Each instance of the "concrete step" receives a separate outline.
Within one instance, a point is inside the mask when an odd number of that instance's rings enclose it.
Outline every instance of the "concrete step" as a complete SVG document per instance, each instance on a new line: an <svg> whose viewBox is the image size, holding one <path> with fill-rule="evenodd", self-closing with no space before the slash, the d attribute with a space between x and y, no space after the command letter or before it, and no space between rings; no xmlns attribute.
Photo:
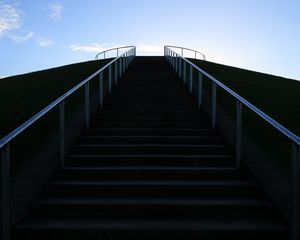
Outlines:
<svg viewBox="0 0 300 240"><path fill-rule="evenodd" d="M211 136L218 137L220 136L220 132L216 130L211 130L211 128L207 129L208 128L196 129L179 129L165 128L159 129L161 128L90 128L82 132L83 137L84 136L127 136L131 137L136 136L175 136L180 137L178 136L189 137L198 137Z"/></svg>
<svg viewBox="0 0 300 240"><path fill-rule="evenodd" d="M109 128L113 127L128 128L132 127L135 128L139 127L142 128L185 128L183 129L190 128L202 128L206 127L207 128L211 127L211 124L205 121L206 122L192 122L188 121L182 122L178 122L174 121L166 122L159 121L153 122L143 121L145 122L137 121L133 121L129 120L125 121L121 121L116 119L116 120L109 121L105 120L101 121L102 120L95 120L91 122L91 127L99 127L103 128L107 127Z"/></svg>
<svg viewBox="0 0 300 240"><path fill-rule="evenodd" d="M135 165L146 166L189 166L212 167L232 167L235 165L234 156L230 155L182 155L174 154L176 155L166 154L121 154L115 153L117 154L102 155L104 154L77 154L69 155L67 159L68 166L90 166L94 167L99 166L131 166Z"/></svg>
<svg viewBox="0 0 300 240"><path fill-rule="evenodd" d="M287 239L286 228L276 221L243 219L231 220L220 220L212 218L208 219L188 219L184 218L180 219L144 219L120 218L116 219L108 218L103 219L95 218L69 218L65 217L60 219L54 218L42 218L28 219L18 226L13 238L18 238L31 237L28 239L98 239L147 239L188 239L233 240L252 240L254 239L259 240L268 239L283 240Z"/></svg>
<svg viewBox="0 0 300 240"><path fill-rule="evenodd" d="M215 197L223 198L225 197L230 198L241 197L245 198L261 196L261 190L257 185L252 182L239 180L224 180L220 181L212 180L201 181L171 180L167 181L157 180L132 180L120 181L116 180L106 181L69 181L64 180L60 181L52 181L47 183L43 189L43 196L60 197L64 196L69 197L80 198L80 196L91 197L169 197L182 197L191 198L200 197L204 198Z"/></svg>
<svg viewBox="0 0 300 240"><path fill-rule="evenodd" d="M151 197L145 198L100 198L91 198L83 197L79 198L63 197L52 197L35 200L30 207L31 217L40 217L44 216L51 217L66 217L70 216L79 217L95 216L102 217L124 217L155 218L193 218L197 219L207 217L216 216L220 219L224 218L229 219L245 218L250 219L261 219L261 218L273 220L277 217L273 215L273 208L268 202L258 198L226 198L222 199L216 198L155 198Z"/></svg>
<svg viewBox="0 0 300 240"><path fill-rule="evenodd" d="M117 181L128 180L185 180L189 181L202 180L245 180L251 178L250 174L245 169L225 168L216 167L218 168L182 167L177 167L145 166L135 165L137 166L123 167L112 166L110 167L67 167L63 169L59 169L54 173L53 180L75 180L88 181L119 180Z"/></svg>
<svg viewBox="0 0 300 240"><path fill-rule="evenodd" d="M138 154L147 154L151 155L166 154L175 155L173 154L186 155L215 155L219 154L222 155L233 154L233 152L229 146L227 145L212 144L192 145L166 144L113 144L109 145L95 144L76 144L71 148L70 153L71 155L78 154L83 155L81 154L95 155L99 154L104 155L111 154L115 155L116 154L120 155L121 154L129 155Z"/></svg>
<svg viewBox="0 0 300 240"><path fill-rule="evenodd" d="M146 133L144 134L148 134L143 136L141 132L139 136L132 135L129 133L126 135L120 135L123 133L121 132L115 135L105 135L97 134L97 131L94 132L92 131L84 133L89 135L83 135L77 138L77 143L80 144L108 144L106 145L113 144L170 144L185 145L208 144L224 144L225 140L223 137L210 135L210 133L207 133L207 136L189 136L183 135L185 136L166 134L157 136Z"/></svg>

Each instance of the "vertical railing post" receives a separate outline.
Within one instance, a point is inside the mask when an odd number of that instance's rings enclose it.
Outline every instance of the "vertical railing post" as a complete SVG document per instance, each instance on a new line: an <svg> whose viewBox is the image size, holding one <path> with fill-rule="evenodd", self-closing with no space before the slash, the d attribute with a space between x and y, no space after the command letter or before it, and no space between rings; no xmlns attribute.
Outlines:
<svg viewBox="0 0 300 240"><path fill-rule="evenodd" d="M1 219L1 239L5 240L9 240L10 238L10 147L8 142L7 144L0 149L1 153L1 215L0 213Z"/></svg>
<svg viewBox="0 0 300 240"><path fill-rule="evenodd" d="M122 71L124 71L121 73L124 73L126 68L126 64L125 60L126 62L126 57L124 54L122 59L123 61L122 65L123 67Z"/></svg>
<svg viewBox="0 0 300 240"><path fill-rule="evenodd" d="M190 75L189 88L189 92L191 96L192 93L193 79L193 68L191 64L190 67Z"/></svg>
<svg viewBox="0 0 300 240"><path fill-rule="evenodd" d="M202 77L203 79L202 75L203 76L201 72L197 72L199 73L198 82L198 108L201 108L202 104Z"/></svg>
<svg viewBox="0 0 300 240"><path fill-rule="evenodd" d="M183 58L183 48L181 48L181 55Z"/></svg>
<svg viewBox="0 0 300 240"><path fill-rule="evenodd" d="M176 53L175 56L175 72L178 73L178 58Z"/></svg>
<svg viewBox="0 0 300 240"><path fill-rule="evenodd" d="M117 58L119 55L119 49L117 47Z"/></svg>
<svg viewBox="0 0 300 240"><path fill-rule="evenodd" d="M109 83L109 94L111 94L112 90L112 72L111 65L109 65L108 79Z"/></svg>
<svg viewBox="0 0 300 240"><path fill-rule="evenodd" d="M179 76L179 79L181 79L182 75L182 60L179 56L179 74L178 72Z"/></svg>
<svg viewBox="0 0 300 240"><path fill-rule="evenodd" d="M59 105L59 131L60 141L59 139L60 145L60 157L61 167L64 168L65 166L65 101L63 100Z"/></svg>
<svg viewBox="0 0 300 240"><path fill-rule="evenodd" d="M183 74L183 82L185 86L186 80L186 61L184 61L184 65Z"/></svg>
<svg viewBox="0 0 300 240"><path fill-rule="evenodd" d="M119 75L121 79L122 77L122 57L120 57L119 60Z"/></svg>
<svg viewBox="0 0 300 240"><path fill-rule="evenodd" d="M299 225L300 223L300 147L297 143L293 143L292 148L292 197L291 218L291 240L299 240L300 238L300 229Z"/></svg>
<svg viewBox="0 0 300 240"><path fill-rule="evenodd" d="M240 167L242 148L242 103L238 100L236 100L236 168L238 168Z"/></svg>
<svg viewBox="0 0 300 240"><path fill-rule="evenodd" d="M118 68L117 59L115 62L115 78L114 76L115 85L117 85L118 79Z"/></svg>
<svg viewBox="0 0 300 240"><path fill-rule="evenodd" d="M197 53L195 50L195 58L196 60Z"/></svg>
<svg viewBox="0 0 300 240"><path fill-rule="evenodd" d="M212 112L211 110L212 114L212 129L215 129L216 123L216 103L217 91L217 87L216 83L212 82Z"/></svg>
<svg viewBox="0 0 300 240"><path fill-rule="evenodd" d="M104 93L103 84L103 71L99 73L99 104L102 109L103 107Z"/></svg>
<svg viewBox="0 0 300 240"><path fill-rule="evenodd" d="M105 60L105 51L103 52L104 58Z"/></svg>
<svg viewBox="0 0 300 240"><path fill-rule="evenodd" d="M90 103L89 97L90 99L89 92L89 83L88 81L85 85L85 122L86 128L89 128L90 118L90 105L89 101Z"/></svg>

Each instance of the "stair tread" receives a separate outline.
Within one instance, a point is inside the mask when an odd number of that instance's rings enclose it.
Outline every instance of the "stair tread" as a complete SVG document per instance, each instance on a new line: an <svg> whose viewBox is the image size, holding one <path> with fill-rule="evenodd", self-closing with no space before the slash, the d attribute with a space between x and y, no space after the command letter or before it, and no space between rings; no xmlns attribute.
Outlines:
<svg viewBox="0 0 300 240"><path fill-rule="evenodd" d="M118 185L123 186L133 186L131 185L140 186L168 186L172 187L181 186L233 186L251 186L256 185L252 182L243 180L245 181L240 180L236 181L232 180L212 181L214 180L206 181L190 181L192 180L184 181L174 180L170 181L164 180L136 180L128 181L130 180L121 181L115 180L117 181L86 181L66 180L62 180L60 181L52 181L47 184L50 185L80 185L85 186L85 185L108 186L114 186Z"/></svg>
<svg viewBox="0 0 300 240"><path fill-rule="evenodd" d="M268 206L269 204L267 201L260 198L171 198L173 197L165 198L160 197L155 198L151 197L145 198L134 198L130 197L122 198L104 198L100 197L98 198L76 197L78 198L62 197L46 197L48 198L39 199L34 201L33 204L45 205L52 204L66 204L75 205L79 204L88 205L124 205L199 205L204 206L219 205L224 206L245 205L249 206L258 205Z"/></svg>
<svg viewBox="0 0 300 240"><path fill-rule="evenodd" d="M282 231L286 230L285 226L277 221L263 220L249 220L245 219L231 220L226 221L222 220L206 219L199 220L191 219L157 219L142 219L144 218L136 219L126 218L122 219L98 218L77 218L73 217L67 218L58 218L60 219L54 218L42 218L28 219L15 227L18 229L69 229L120 229L129 230L131 229L136 230L140 229L155 230L168 230L166 229L175 230L181 230L214 231L230 231L235 230L246 231L250 230L263 231Z"/></svg>

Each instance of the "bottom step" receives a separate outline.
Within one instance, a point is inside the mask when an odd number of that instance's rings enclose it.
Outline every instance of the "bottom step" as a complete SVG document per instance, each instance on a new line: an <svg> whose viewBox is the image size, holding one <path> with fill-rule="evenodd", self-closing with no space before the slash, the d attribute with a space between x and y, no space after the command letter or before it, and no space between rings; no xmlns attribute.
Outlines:
<svg viewBox="0 0 300 240"><path fill-rule="evenodd" d="M175 219L159 220L131 219L113 220L108 218L104 220L94 219L54 219L37 219L33 221L29 220L18 225L17 229L14 233L13 239L29 239L33 238L48 239L128 239L185 239L210 239L223 240L225 239L238 240L282 239L280 240L288 239L287 232L283 225L276 222L263 221L256 221L254 222L246 220L234 221L223 221L211 219L205 220Z"/></svg>

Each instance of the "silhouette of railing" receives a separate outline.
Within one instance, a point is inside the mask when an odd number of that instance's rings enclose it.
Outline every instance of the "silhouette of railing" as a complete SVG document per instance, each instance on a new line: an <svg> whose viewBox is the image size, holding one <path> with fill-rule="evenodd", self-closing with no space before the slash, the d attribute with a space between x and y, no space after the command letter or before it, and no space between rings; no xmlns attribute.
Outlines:
<svg viewBox="0 0 300 240"><path fill-rule="evenodd" d="M122 46L124 47L119 47L108 49L97 54L95 57L96 60L102 59L106 59L108 51L109 52L114 52L116 53L116 57L119 57L120 49L124 49L135 48L135 46ZM100 57L103 56L103 58Z"/></svg>
<svg viewBox="0 0 300 240"><path fill-rule="evenodd" d="M181 56L182 57L184 57L185 50L186 51L194 53L192 54L195 59L197 59L197 57L199 54L202 58L202 60L206 60L206 56L202 53L196 50L195 50L188 48L177 46L167 45L169 46L165 46L165 48L172 48L179 49ZM175 50L174 52L176 52Z"/></svg>
<svg viewBox="0 0 300 240"><path fill-rule="evenodd" d="M181 56L170 48L170 46L165 46L164 50L164 54L169 63L179 76L179 78L182 78L184 83L188 83L190 95L192 93L193 85L193 69L195 69L198 75L198 85L197 98L199 109L202 104L202 82L203 76L206 76L212 84L211 105L212 127L214 129L216 125L217 88L222 89L234 98L236 102L236 168L240 167L240 163L242 155L241 147L242 139L242 110L245 106L290 140L292 144L292 149L291 153L292 157L292 190L291 213L291 232L292 240L300 240L300 160L300 137L296 135L283 126L265 113L252 104L215 78L187 59ZM187 71L189 71L189 79L187 79Z"/></svg>
<svg viewBox="0 0 300 240"><path fill-rule="evenodd" d="M136 49L134 45L128 50L102 67L90 76L83 80L78 84L46 107L32 117L6 136L0 140L1 163L1 234L2 240L10 240L10 186L10 142L14 140L18 136L43 117L49 112L57 107L59 108L59 135L60 163L63 168L65 164L65 101L75 92L83 87L84 87L85 98L84 102L85 108L85 127L88 128L90 123L90 82L94 77L99 76L99 106L103 108L104 92L103 75L104 71L108 71L108 91L110 95L112 91L113 79L116 84L119 78L121 78L136 54ZM113 74L112 70L113 64L115 72Z"/></svg>

